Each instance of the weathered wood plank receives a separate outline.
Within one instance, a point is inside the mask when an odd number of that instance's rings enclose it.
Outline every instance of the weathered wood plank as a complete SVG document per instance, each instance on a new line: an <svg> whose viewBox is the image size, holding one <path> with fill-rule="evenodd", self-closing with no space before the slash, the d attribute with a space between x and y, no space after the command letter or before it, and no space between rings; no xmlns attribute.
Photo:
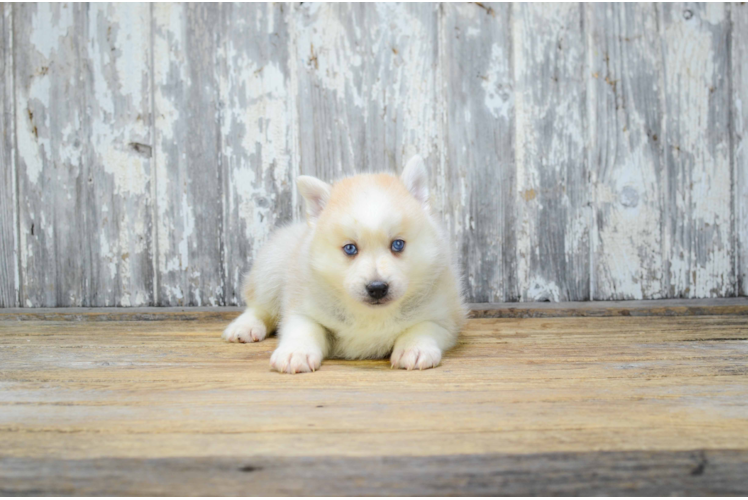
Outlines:
<svg viewBox="0 0 748 500"><path fill-rule="evenodd" d="M590 111L591 184L594 190L593 259L592 267L593 300L655 299L667 296L663 275L663 246L662 239L664 210L663 201L667 184L664 174L663 123L664 105L662 91L663 66L661 51L655 50L659 42L656 5L650 4L599 4L586 5L588 17L587 51L590 62L588 92Z"/></svg>
<svg viewBox="0 0 748 500"><path fill-rule="evenodd" d="M663 316L740 315L748 315L748 298L734 298L704 299L669 299L638 301L631 300L623 301L548 303L485 303L469 304L470 316L474 318L543 318L566 317ZM6 308L0 311L0 321L167 321L221 321L230 322L242 312L242 307L230 306L228 307L196 307L70 308Z"/></svg>
<svg viewBox="0 0 748 500"><path fill-rule="evenodd" d="M682 452L633 451L511 455L501 454L413 457L306 457L298 458L260 457L242 457L131 459L60 460L40 458L0 458L0 495L13 496L361 496L691 496L748 495L748 482L745 478L748 452L728 450L695 450Z"/></svg>
<svg viewBox="0 0 748 500"><path fill-rule="evenodd" d="M447 220L472 301L627 299L748 295L748 163L746 149L746 6L710 5L378 5L45 5L3 6L1 81L0 306L238 305L241 274L273 228L300 213L292 184L299 171L329 179L356 172L398 170L414 152L424 155L430 168L433 208Z"/></svg>
<svg viewBox="0 0 748 500"><path fill-rule="evenodd" d="M300 157L300 172L329 180L356 173L376 171L400 171L412 154L419 153L424 157L433 174L440 159L440 117L437 112L438 58L438 7L434 4L326 4L304 3L298 9L292 29L296 47ZM432 188L440 181L432 175Z"/></svg>
<svg viewBox="0 0 748 500"><path fill-rule="evenodd" d="M748 6L744 3L734 3L730 5L732 26L731 35L730 71L732 94L732 113L733 139L731 145L733 166L734 199L732 216L736 234L737 243L736 270L738 295L748 296Z"/></svg>
<svg viewBox="0 0 748 500"><path fill-rule="evenodd" d="M510 18L512 6L508 4L471 4L444 4L442 18L442 63L447 107L447 132L444 138L447 170L443 186L448 201L444 208L448 215L462 270L471 302L517 301L520 295L517 285L516 264L515 213L516 196L514 136L514 88Z"/></svg>
<svg viewBox="0 0 748 500"><path fill-rule="evenodd" d="M85 82L88 143L85 159L89 177L78 181L87 187L87 231L97 252L92 255L90 305L140 306L153 304L153 244L151 236L153 208L151 196L152 168L152 130L150 48L151 35L150 8L147 4L91 4L86 6L87 25L85 42L87 57L81 61Z"/></svg>
<svg viewBox="0 0 748 500"><path fill-rule="evenodd" d="M273 229L291 220L295 212L294 197L296 172L294 134L296 111L289 62L289 37L286 17L294 10L290 4L233 4L221 4L220 31L222 35L219 57L219 75L222 149L221 160L224 171L224 189L226 194L223 253L225 262L225 304L241 303L241 285L244 271L248 271L251 263Z"/></svg>
<svg viewBox="0 0 748 500"><path fill-rule="evenodd" d="M225 277L222 253L223 243L224 171L221 167L221 135L217 62L221 31L219 6L215 4L154 4L152 8L153 20L153 44L155 128L154 160L156 168L157 237L157 305L223 305Z"/></svg>
<svg viewBox="0 0 748 500"><path fill-rule="evenodd" d="M516 189L518 287L523 301L553 301L586 300L590 299L590 230L591 216L586 145L586 107L585 28L580 4L523 4L512 6L512 38L515 85Z"/></svg>
<svg viewBox="0 0 748 500"><path fill-rule="evenodd" d="M664 262L664 272L668 280L668 297L704 297L733 296L736 291L734 258L734 235L732 229L732 171L730 163L730 98L728 80L728 35L730 28L724 4L678 4L661 4L661 39L665 68L664 89L666 113L665 134L665 157L667 173L667 186L665 190L667 258Z"/></svg>
<svg viewBox="0 0 748 500"><path fill-rule="evenodd" d="M531 303L477 304L471 304L470 316L474 318L534 318L569 317L664 316L737 315L748 315L748 300L744 298L722 298L718 299L675 299L608 301L603 302Z"/></svg>
<svg viewBox="0 0 748 500"><path fill-rule="evenodd" d="M148 81L148 8L135 5L120 6L56 5L16 5L16 113L18 153L22 284L22 303L27 306L74 306L141 305L151 303L152 275L150 248L149 166L146 151L150 140L150 95Z"/></svg>
<svg viewBox="0 0 748 500"><path fill-rule="evenodd" d="M18 307L19 285L16 182L15 157L14 153L15 143L14 123L13 60L13 8L11 3L3 3L0 7L0 129L0 287L0 307Z"/></svg>
<svg viewBox="0 0 748 500"><path fill-rule="evenodd" d="M20 227L20 266L22 270L21 303L25 306L65 306L88 305L92 290L90 286L91 248L86 219L88 173L84 161L86 137L84 129L85 91L81 80L79 58L82 41L78 34L85 26L82 7L78 5L48 4L19 4L14 6L15 83L18 187Z"/></svg>
<svg viewBox="0 0 748 500"><path fill-rule="evenodd" d="M286 376L268 370L268 357L277 344L275 336L256 344L239 345L220 342L219 335L226 322L0 322L0 367L4 389L0 393L0 449L4 458L60 459L206 457L402 457L474 454L583 453L597 450L632 451L748 450L748 385L745 359L748 352L748 327L744 316L697 316L689 317L649 317L505 319L470 319L456 346L437 369L413 372L391 370L386 360L358 361L326 360L319 371L310 375Z"/></svg>

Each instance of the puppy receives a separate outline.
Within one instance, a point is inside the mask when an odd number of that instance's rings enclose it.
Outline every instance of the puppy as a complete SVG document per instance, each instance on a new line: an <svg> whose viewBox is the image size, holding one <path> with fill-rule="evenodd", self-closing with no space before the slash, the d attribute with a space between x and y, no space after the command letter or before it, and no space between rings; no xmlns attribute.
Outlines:
<svg viewBox="0 0 748 500"><path fill-rule="evenodd" d="M443 352L453 346L467 318L460 283L449 247L449 240L429 210L427 173L423 160L417 155L409 161L400 178L387 174L367 174L346 178L332 185L310 176L300 176L296 184L305 201L307 221L279 229L261 250L242 287L247 310L227 327L221 338L230 342L261 342L268 333L278 329L279 343L270 360L271 367L279 372L294 373L316 371L325 358L361 359L389 357L393 368L424 369L439 366Z"/></svg>

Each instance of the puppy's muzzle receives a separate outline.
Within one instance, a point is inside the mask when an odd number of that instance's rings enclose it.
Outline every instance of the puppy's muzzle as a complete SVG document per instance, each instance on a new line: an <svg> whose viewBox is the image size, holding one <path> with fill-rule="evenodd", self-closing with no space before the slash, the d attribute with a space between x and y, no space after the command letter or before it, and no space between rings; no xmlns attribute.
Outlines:
<svg viewBox="0 0 748 500"><path fill-rule="evenodd" d="M387 283L380 281L374 281L366 284L366 290L369 296L370 297L375 300L380 300L386 296L388 292L389 286Z"/></svg>

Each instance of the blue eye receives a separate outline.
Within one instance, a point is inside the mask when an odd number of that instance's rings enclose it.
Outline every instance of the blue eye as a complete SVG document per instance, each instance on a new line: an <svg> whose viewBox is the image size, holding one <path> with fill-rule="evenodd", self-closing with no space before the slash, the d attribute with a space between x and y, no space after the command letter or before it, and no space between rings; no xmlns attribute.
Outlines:
<svg viewBox="0 0 748 500"><path fill-rule="evenodd" d="M399 239L392 241L391 248L393 252L400 252L404 249L405 243L403 240Z"/></svg>
<svg viewBox="0 0 748 500"><path fill-rule="evenodd" d="M355 244L346 244L343 248L344 251L347 255L352 256L357 254L358 250Z"/></svg>

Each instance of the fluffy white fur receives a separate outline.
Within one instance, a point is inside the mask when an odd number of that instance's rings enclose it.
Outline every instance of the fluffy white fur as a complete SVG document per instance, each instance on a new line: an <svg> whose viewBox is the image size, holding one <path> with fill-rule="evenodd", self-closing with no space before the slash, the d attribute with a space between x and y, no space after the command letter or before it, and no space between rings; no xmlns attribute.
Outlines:
<svg viewBox="0 0 748 500"><path fill-rule="evenodd" d="M325 358L335 357L348 359L381 358L389 355L393 368L422 369L435 367L440 363L443 351L453 346L466 317L457 271L449 247L449 239L429 211L427 173L422 159L417 156L410 160L400 178L386 174L358 175L330 185L308 175L299 177L297 186L306 203L307 221L279 229L262 249L244 283L245 312L226 328L222 339L232 342L259 342L277 328L280 341L269 363L278 372L295 373L315 371ZM368 294L365 286L373 281L387 282L389 293L376 304ZM405 249L399 253L392 251L391 244L396 239L405 240ZM342 248L348 243L357 245L358 253L354 256L346 255Z"/></svg>

